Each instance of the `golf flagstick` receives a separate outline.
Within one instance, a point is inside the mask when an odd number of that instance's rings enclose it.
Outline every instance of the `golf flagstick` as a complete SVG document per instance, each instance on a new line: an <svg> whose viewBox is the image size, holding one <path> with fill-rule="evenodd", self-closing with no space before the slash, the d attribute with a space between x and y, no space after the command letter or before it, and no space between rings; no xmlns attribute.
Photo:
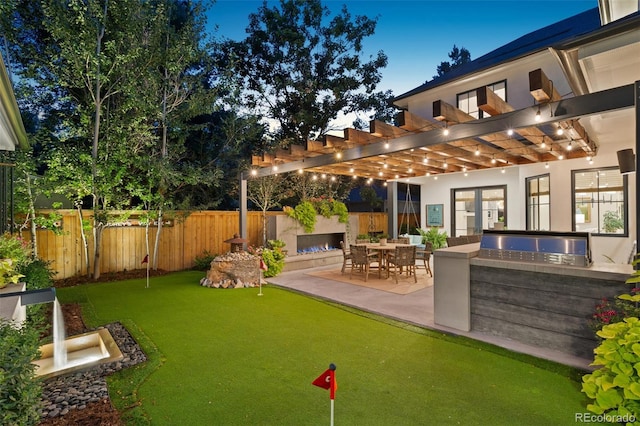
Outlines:
<svg viewBox="0 0 640 426"><path fill-rule="evenodd" d="M330 425L333 426L334 424L334 406L335 392L337 389L337 382L335 378L335 372L336 368L335 364L331 363L328 369L312 382L313 385L326 389L330 390Z"/></svg>
<svg viewBox="0 0 640 426"><path fill-rule="evenodd" d="M144 264L146 263L146 288L149 288L149 255L147 254L146 253L145 257L141 263Z"/></svg>
<svg viewBox="0 0 640 426"><path fill-rule="evenodd" d="M268 268L262 258L260 258L259 265L259 292L258 296L263 296L262 289L263 271L266 271Z"/></svg>

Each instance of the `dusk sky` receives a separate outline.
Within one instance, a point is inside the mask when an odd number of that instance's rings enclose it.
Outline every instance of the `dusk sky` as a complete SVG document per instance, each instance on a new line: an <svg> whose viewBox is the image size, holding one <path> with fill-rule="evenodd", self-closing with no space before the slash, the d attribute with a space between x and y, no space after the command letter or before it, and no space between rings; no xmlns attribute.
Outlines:
<svg viewBox="0 0 640 426"><path fill-rule="evenodd" d="M454 45L467 48L474 59L528 33L590 9L597 7L597 0L549 0L527 1L507 0L497 1L415 0L411 1L375 0L322 1L332 11L339 11L344 3L351 15L365 15L371 18L378 17L375 34L364 40L364 47L368 55L383 50L388 57L388 65L383 71L383 78L378 90L392 90L396 96L420 85L435 76L438 64L449 59L447 55ZM208 22L213 36L240 40L246 37L245 30L248 24L248 15L258 9L263 1L245 0L218 0L208 12ZM213 33L213 25L218 25L218 31ZM269 2L270 6L280 2Z"/></svg>

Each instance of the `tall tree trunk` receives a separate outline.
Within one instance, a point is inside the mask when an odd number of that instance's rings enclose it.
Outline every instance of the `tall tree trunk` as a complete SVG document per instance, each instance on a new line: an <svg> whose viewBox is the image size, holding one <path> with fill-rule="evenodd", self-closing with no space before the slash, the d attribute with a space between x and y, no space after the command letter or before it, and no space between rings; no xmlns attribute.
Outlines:
<svg viewBox="0 0 640 426"><path fill-rule="evenodd" d="M83 247L83 252L85 261L86 269L86 275L89 277L90 273L89 250L87 237L86 236L82 211L82 207L81 203L77 202L75 204L78 215L80 225L81 235Z"/></svg>
<svg viewBox="0 0 640 426"><path fill-rule="evenodd" d="M262 217L263 241L263 246L265 246L266 248L267 242L267 220L266 209L263 209L262 213Z"/></svg>
<svg viewBox="0 0 640 426"><path fill-rule="evenodd" d="M157 226L157 231L154 246L153 265L153 270L156 271L158 267L158 261L159 245L163 222L163 211L161 207L158 211Z"/></svg>
<svg viewBox="0 0 640 426"><path fill-rule="evenodd" d="M98 223L94 218L93 236L94 234L94 258L93 279L95 280L99 279L101 271L100 266L101 242L105 225L102 223Z"/></svg>
<svg viewBox="0 0 640 426"><path fill-rule="evenodd" d="M29 214L27 220L31 217L30 224L30 231L32 254L32 256L35 260L38 256L37 247L37 233L36 220L36 214L35 207L33 201L34 197L31 188L31 180L29 174L25 171L25 182L28 195L29 203Z"/></svg>
<svg viewBox="0 0 640 426"><path fill-rule="evenodd" d="M96 281L100 275L100 264L99 262L101 241L102 237L103 224L98 221L100 205L96 186L97 174L98 148L102 99L101 96L101 81L100 77L101 69L100 65L101 45L105 30L104 23L97 28L96 61L96 72L95 91L94 95L95 103L94 130L92 152L92 181L93 203L93 220L94 228L93 232L94 238L94 270L93 277ZM108 1L105 0L104 9L104 20L107 16Z"/></svg>

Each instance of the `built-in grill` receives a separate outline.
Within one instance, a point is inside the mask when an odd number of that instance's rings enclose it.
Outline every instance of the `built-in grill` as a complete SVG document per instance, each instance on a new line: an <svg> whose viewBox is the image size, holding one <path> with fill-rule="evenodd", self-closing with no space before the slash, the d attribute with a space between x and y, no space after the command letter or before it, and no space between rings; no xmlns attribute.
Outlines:
<svg viewBox="0 0 640 426"><path fill-rule="evenodd" d="M590 234L582 232L521 231L505 230L484 230L480 247L479 257L512 261L557 264L586 267L591 265L591 247Z"/></svg>

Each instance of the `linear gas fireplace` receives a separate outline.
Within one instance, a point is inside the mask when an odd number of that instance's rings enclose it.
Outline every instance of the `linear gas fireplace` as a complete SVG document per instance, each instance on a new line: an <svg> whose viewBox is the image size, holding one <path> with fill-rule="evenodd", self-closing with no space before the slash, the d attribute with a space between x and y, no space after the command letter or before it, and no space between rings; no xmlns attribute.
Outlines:
<svg viewBox="0 0 640 426"><path fill-rule="evenodd" d="M321 252L340 249L340 241L343 241L344 235L343 233L333 233L329 234L315 234L297 235L297 253L301 254Z"/></svg>
<svg viewBox="0 0 640 426"><path fill-rule="evenodd" d="M290 255L295 254L303 254L321 252L340 249L340 241L344 241L348 244L346 237L346 224L338 222L337 218L326 218L322 216L317 217L315 228L312 233L305 233L301 225L295 220L287 216L279 215L270 218L268 234L268 239L278 239L285 242L285 248Z"/></svg>

